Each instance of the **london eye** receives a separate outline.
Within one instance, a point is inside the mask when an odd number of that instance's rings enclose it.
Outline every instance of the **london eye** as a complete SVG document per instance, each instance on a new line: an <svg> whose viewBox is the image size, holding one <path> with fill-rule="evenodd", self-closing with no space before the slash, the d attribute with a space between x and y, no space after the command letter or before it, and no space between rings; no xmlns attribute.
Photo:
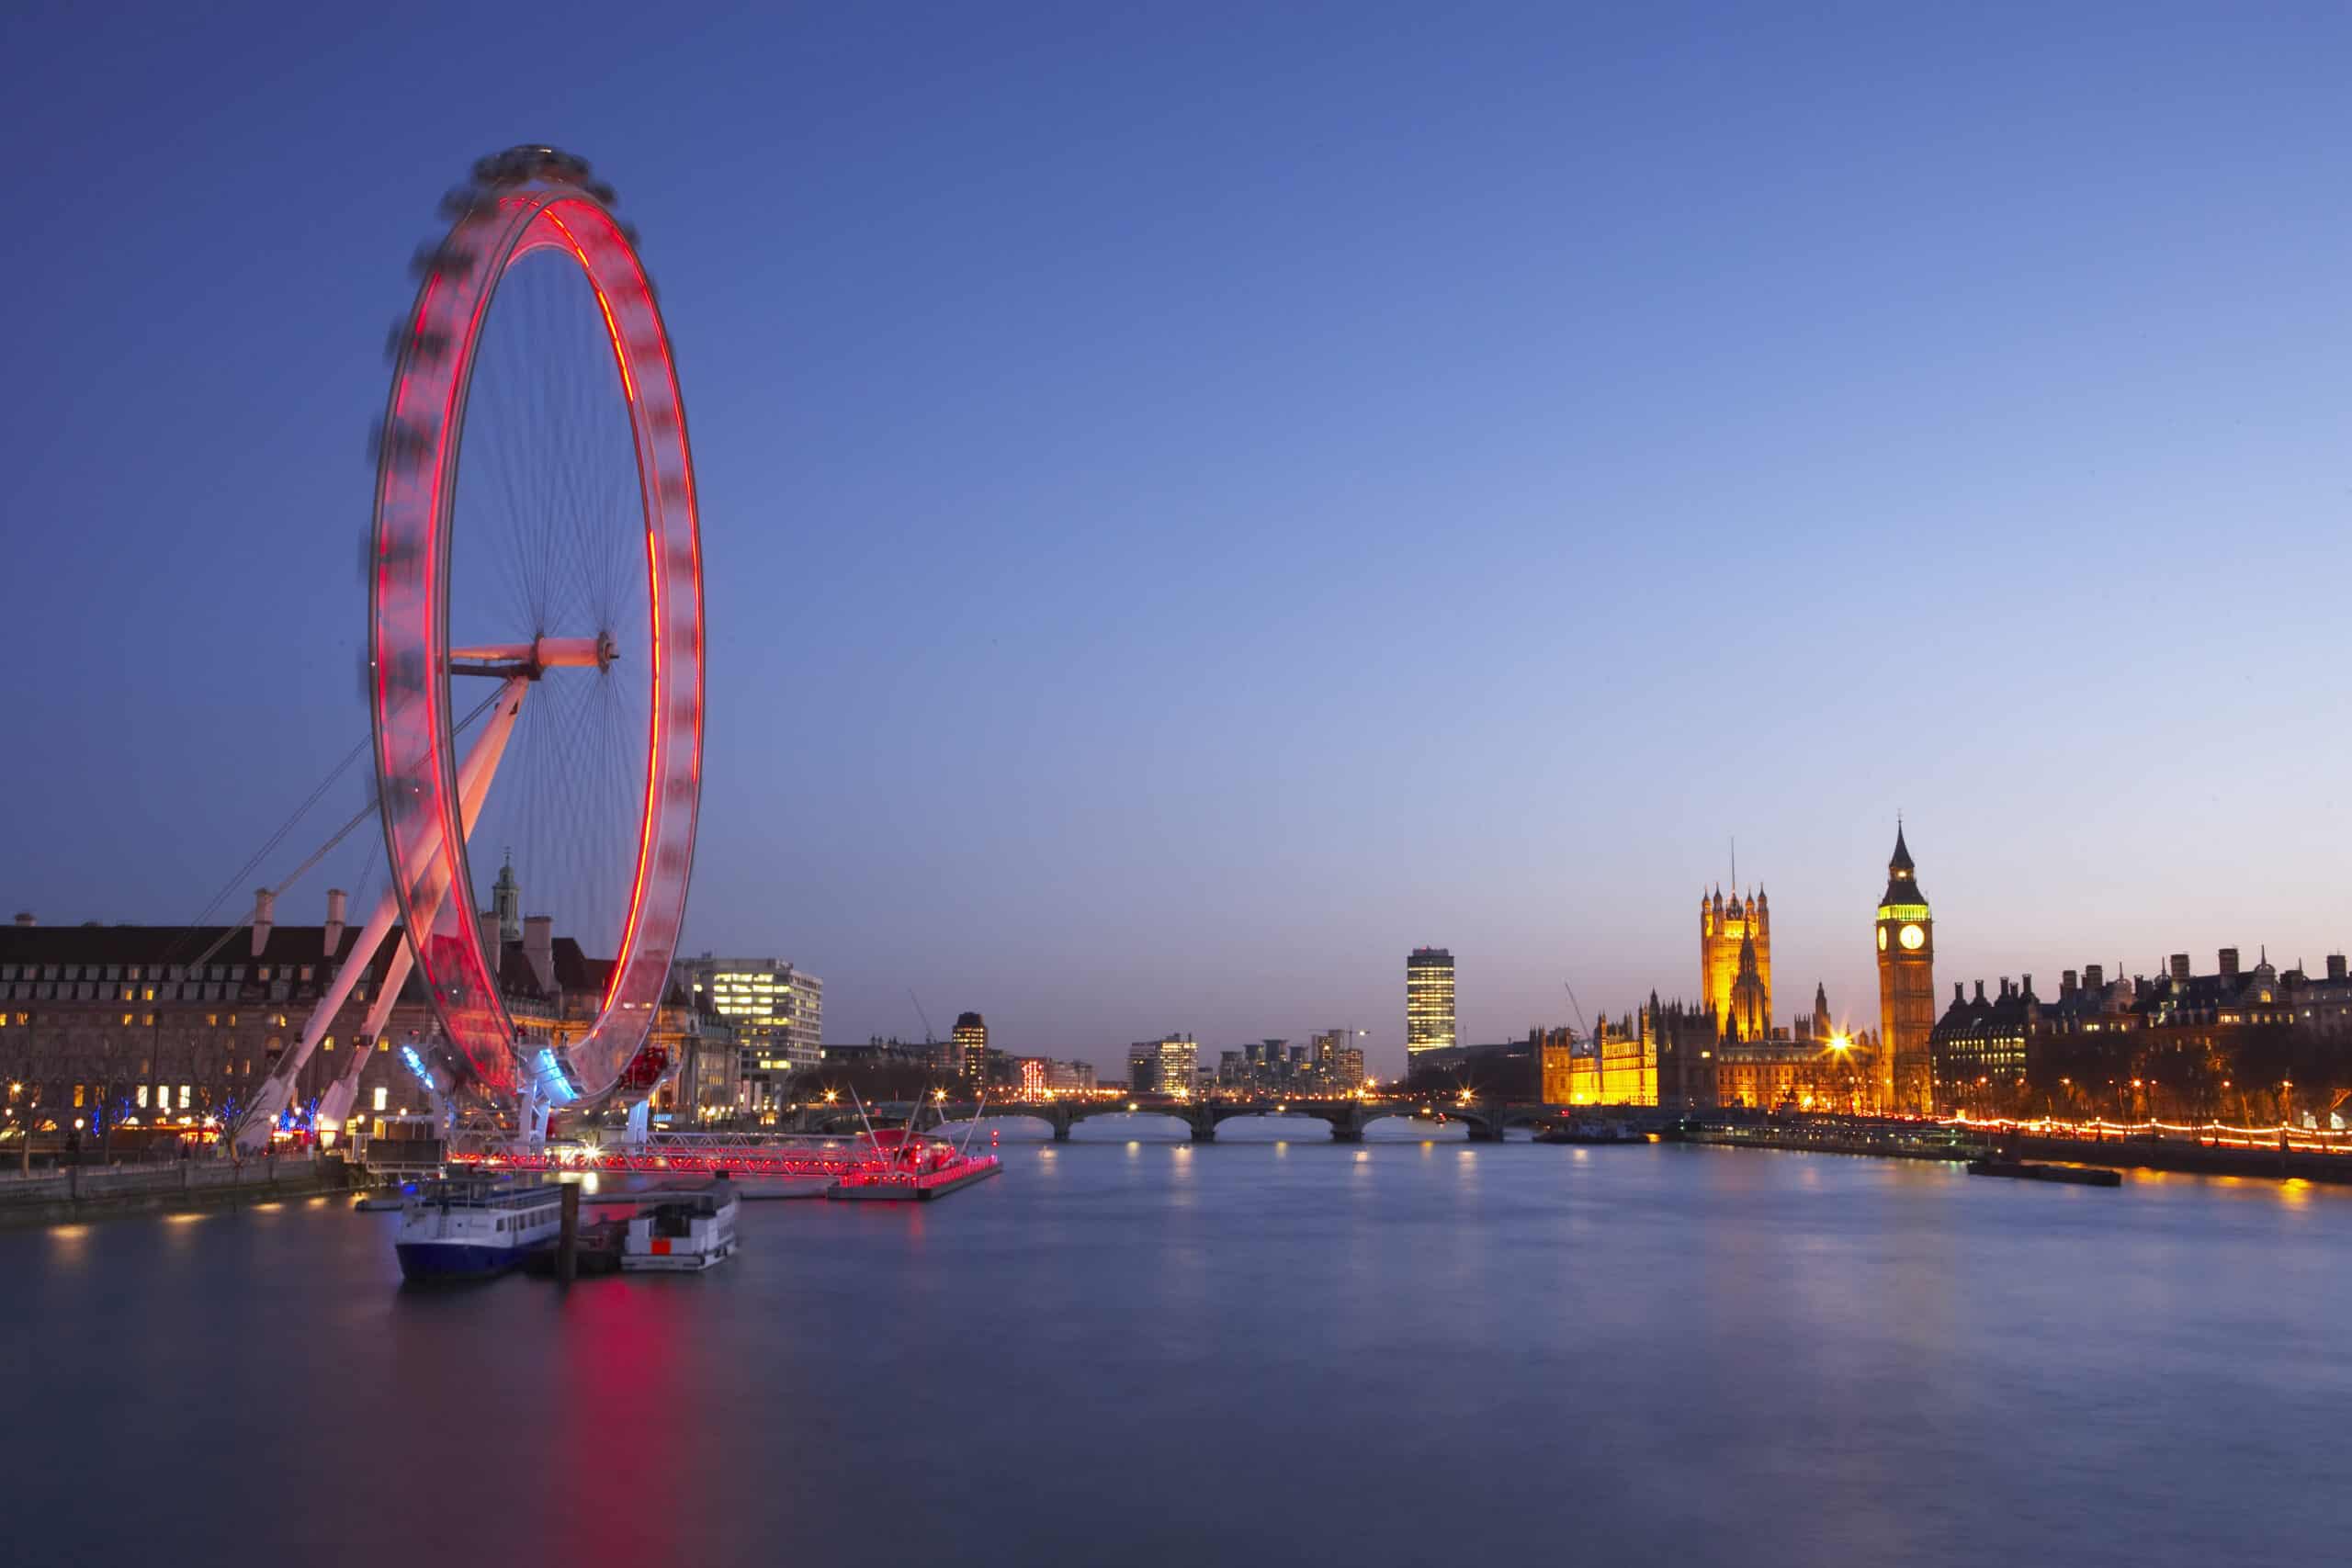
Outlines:
<svg viewBox="0 0 2352 1568"><path fill-rule="evenodd" d="M462 1084L491 1104L543 1106L596 1100L615 1090L646 1045L666 987L685 907L698 808L703 726L704 645L696 490L676 369L655 291L613 195L579 158L531 145L484 158L442 204L448 230L417 254L417 294L390 335L391 387L375 440L375 504L368 563L368 685L376 773L392 905ZM484 915L485 872L511 851L523 860L533 905L585 953L592 999L553 1032L521 1026L501 984L512 937Z"/></svg>

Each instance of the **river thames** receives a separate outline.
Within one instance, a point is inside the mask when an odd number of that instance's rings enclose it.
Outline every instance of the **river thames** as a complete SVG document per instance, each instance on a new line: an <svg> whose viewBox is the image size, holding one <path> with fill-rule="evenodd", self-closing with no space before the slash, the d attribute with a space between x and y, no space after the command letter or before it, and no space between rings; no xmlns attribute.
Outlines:
<svg viewBox="0 0 2352 1568"><path fill-rule="evenodd" d="M2135 1173L2118 1192L1970 1179L1954 1167L1715 1148L1101 1142L1004 1145L1006 1175L933 1206L747 1202L741 1255L710 1275L403 1290L389 1242L392 1218L328 1202L0 1235L12 1562L255 1561L321 1548L357 1562L944 1563L1588 1562L2156 1564L2338 1560L2352 1523L2334 1461L2352 1404L2352 1193Z"/></svg>

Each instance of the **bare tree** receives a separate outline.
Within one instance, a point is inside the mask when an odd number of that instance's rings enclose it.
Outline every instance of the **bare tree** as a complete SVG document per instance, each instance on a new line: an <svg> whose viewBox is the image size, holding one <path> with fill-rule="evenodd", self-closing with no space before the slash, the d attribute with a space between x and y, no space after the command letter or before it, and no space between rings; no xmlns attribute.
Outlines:
<svg viewBox="0 0 2352 1568"><path fill-rule="evenodd" d="M6 1109L18 1139L19 1172L29 1173L34 1142L40 1128L44 1111L57 1101L70 1058L55 1031L30 1025L8 1029L0 1045L0 1069L6 1073L9 1098Z"/></svg>

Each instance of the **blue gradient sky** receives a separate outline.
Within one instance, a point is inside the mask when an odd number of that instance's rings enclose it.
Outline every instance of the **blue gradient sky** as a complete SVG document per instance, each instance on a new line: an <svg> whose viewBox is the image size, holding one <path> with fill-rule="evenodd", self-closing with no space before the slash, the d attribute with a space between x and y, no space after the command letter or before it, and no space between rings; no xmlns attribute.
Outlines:
<svg viewBox="0 0 2352 1568"><path fill-rule="evenodd" d="M801 6L784 16L488 9L13 10L0 25L0 127L15 322L4 390L10 743L0 778L6 901L53 920L187 919L357 735L365 428L384 396L380 344L437 195L483 150L544 138L592 156L639 225L680 350L706 504L712 722L692 945L794 957L827 979L829 1038L905 1033L979 1008L1009 1048L1116 1058L1125 1041L1182 1028L1211 1047L1351 1021L1396 1066L1407 948L1452 944L1470 1038L1565 1019L1564 976L1590 1008L1696 988L1695 897L1738 836L1740 873L1773 894L1781 1020L1826 980L1840 1014L1876 1023L1869 919L1900 807L1939 918L1939 979L2122 964L2232 942L2311 962L2348 940L2341 605L2352 384L2352 221L2345 203L2352 18L2342 7L1233 7Z"/></svg>

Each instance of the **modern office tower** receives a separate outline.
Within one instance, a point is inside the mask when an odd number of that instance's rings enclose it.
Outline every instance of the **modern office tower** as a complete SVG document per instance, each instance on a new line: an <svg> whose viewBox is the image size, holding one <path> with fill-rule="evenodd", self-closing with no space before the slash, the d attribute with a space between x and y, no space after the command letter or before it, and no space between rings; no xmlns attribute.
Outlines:
<svg viewBox="0 0 2352 1568"><path fill-rule="evenodd" d="M773 1104L789 1074L822 1060L822 982L778 958L717 958L707 954L684 964L695 998L734 1028L741 1045L740 1071L753 1104Z"/></svg>
<svg viewBox="0 0 2352 1568"><path fill-rule="evenodd" d="M1419 946L1409 953L1407 963L1407 1044L1409 1059L1426 1051L1452 1048L1456 1043L1454 959L1448 949Z"/></svg>
<svg viewBox="0 0 2352 1568"><path fill-rule="evenodd" d="M1159 1040L1131 1043L1128 1053L1129 1086L1134 1092L1188 1095L1193 1091L1197 1060L1197 1044L1192 1035L1173 1032Z"/></svg>
<svg viewBox="0 0 2352 1568"><path fill-rule="evenodd" d="M1353 1031L1341 1027L1316 1033L1312 1039L1313 1070L1322 1088L1351 1092L1363 1085L1363 1052L1353 1044Z"/></svg>
<svg viewBox="0 0 2352 1568"><path fill-rule="evenodd" d="M1197 1066L1197 1046L1193 1035L1170 1033L1159 1043L1158 1055L1161 1092L1189 1095L1194 1088Z"/></svg>
<svg viewBox="0 0 2352 1568"><path fill-rule="evenodd" d="M976 1011L966 1011L959 1015L954 1027L952 1039L953 1059L956 1070L966 1078L976 1084L986 1082L989 1035L983 1016Z"/></svg>

